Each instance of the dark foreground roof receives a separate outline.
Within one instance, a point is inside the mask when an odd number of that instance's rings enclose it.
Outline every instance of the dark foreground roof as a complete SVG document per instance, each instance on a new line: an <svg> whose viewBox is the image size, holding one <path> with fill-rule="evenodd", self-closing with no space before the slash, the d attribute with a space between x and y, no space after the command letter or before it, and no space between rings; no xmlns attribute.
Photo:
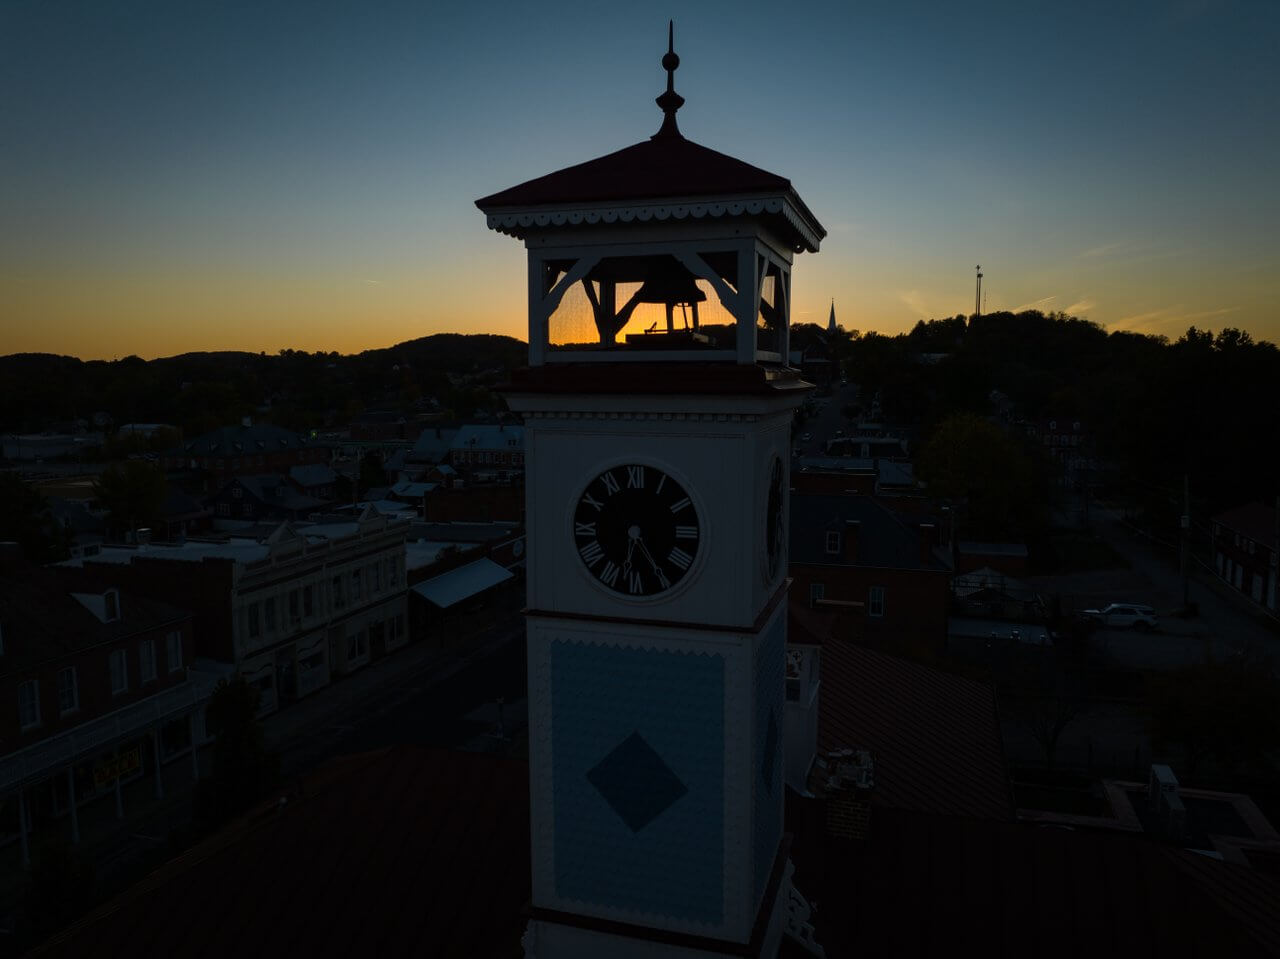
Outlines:
<svg viewBox="0 0 1280 959"><path fill-rule="evenodd" d="M415 956L520 957L524 907L530 897L528 767L523 761L412 747L396 747L332 762L307 779L303 795L235 825L179 857L36 952L40 956L199 956L247 958L253 956Z"/></svg>
<svg viewBox="0 0 1280 959"><path fill-rule="evenodd" d="M404 746L337 760L307 779L304 795L238 823L164 867L34 953L43 956L388 956L520 957L530 883L527 765L521 760ZM1280 951L1277 881L1250 870L1156 845L1144 838L874 808L862 841L826 836L824 802L788 795L788 817L797 886L815 907L817 937L831 959L848 956L1262 956Z"/></svg>
<svg viewBox="0 0 1280 959"><path fill-rule="evenodd" d="M869 748L875 759L874 803L909 810L1005 820L1013 819L1013 804L1005 768L994 693L990 686L837 639L822 645L819 723L819 755L838 748Z"/></svg>
<svg viewBox="0 0 1280 959"><path fill-rule="evenodd" d="M1256 871L1154 843L1146 838L1018 823L1002 823L925 814L878 807L872 809L864 840L827 836L823 800L788 799L788 827L792 832L796 887L817 907L812 920L828 957L851 956L936 957L940 956L1029 957L1259 957L1280 955L1280 882Z"/></svg>

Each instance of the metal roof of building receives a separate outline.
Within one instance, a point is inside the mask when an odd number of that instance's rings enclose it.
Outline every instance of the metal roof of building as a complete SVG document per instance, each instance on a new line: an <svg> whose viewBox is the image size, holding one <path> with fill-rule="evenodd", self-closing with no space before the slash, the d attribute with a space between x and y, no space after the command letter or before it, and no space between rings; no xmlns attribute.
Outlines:
<svg viewBox="0 0 1280 959"><path fill-rule="evenodd" d="M514 574L489 559L481 559L413 586L412 590L442 609L448 608L489 588L512 578Z"/></svg>
<svg viewBox="0 0 1280 959"><path fill-rule="evenodd" d="M1004 762L994 691L990 686L831 637L822 614L799 608L791 610L792 642L809 640L822 645L818 754L841 748L870 748L876 760L874 802L903 809L1004 820L1013 818L1013 804Z"/></svg>

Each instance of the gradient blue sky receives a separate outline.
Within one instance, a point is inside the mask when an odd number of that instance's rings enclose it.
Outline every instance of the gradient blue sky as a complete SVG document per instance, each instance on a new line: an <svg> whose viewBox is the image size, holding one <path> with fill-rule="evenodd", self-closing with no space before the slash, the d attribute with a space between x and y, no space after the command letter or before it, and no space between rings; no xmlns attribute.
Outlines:
<svg viewBox="0 0 1280 959"><path fill-rule="evenodd" d="M580 3L108 2L5 0L0 22L0 353L35 350L91 357L157 356L197 349L358 351L444 330L525 334L523 247L486 230L474 198L646 138L658 128L666 18L675 17L682 132L691 139L789 177L830 233L819 255L800 257L795 272L795 319L823 321L832 298L843 326L897 333L921 318L971 311L975 263L985 267L988 310L1032 306L1177 338L1188 326L1238 326L1280 341L1280 4L1272 0L1163 0L1101 3L685 4L667 8Z"/></svg>

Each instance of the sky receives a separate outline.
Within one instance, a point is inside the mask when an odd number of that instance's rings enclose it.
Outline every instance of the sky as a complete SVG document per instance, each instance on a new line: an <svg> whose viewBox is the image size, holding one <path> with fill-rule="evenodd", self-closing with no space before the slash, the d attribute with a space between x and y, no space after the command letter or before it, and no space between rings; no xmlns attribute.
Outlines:
<svg viewBox="0 0 1280 959"><path fill-rule="evenodd" d="M920 319L973 312L975 265L983 266L986 310L1037 308L1176 339L1188 328L1242 327L1259 339L1280 340L1280 4L1272 0L1135 0L1094 2L684 3L668 7L593 3L237 2L6 0L0 4L0 353L36 351L106 359L225 349L359 352L442 331L526 335L524 247L487 229L474 199L647 138L659 128L667 17L675 17L684 136L788 178L829 232L819 253L796 258L793 321L825 322L831 301L843 327L901 333Z"/></svg>

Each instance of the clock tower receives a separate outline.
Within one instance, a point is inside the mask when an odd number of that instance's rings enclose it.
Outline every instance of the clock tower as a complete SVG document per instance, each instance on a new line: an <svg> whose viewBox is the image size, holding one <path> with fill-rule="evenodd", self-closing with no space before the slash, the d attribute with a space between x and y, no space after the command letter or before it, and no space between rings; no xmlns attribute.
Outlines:
<svg viewBox="0 0 1280 959"><path fill-rule="evenodd" d="M809 387L787 363L792 261L799 252L816 252L825 232L786 179L687 140L677 128L676 55L669 37L666 91L656 99L665 116L657 135L632 146L477 200L490 228L522 240L528 252L529 366L515 373L505 396L526 423L527 620L533 893L525 953L544 959L580 957L775 955L782 935L790 874L783 831L783 716L787 597L786 538L791 419Z"/></svg>

